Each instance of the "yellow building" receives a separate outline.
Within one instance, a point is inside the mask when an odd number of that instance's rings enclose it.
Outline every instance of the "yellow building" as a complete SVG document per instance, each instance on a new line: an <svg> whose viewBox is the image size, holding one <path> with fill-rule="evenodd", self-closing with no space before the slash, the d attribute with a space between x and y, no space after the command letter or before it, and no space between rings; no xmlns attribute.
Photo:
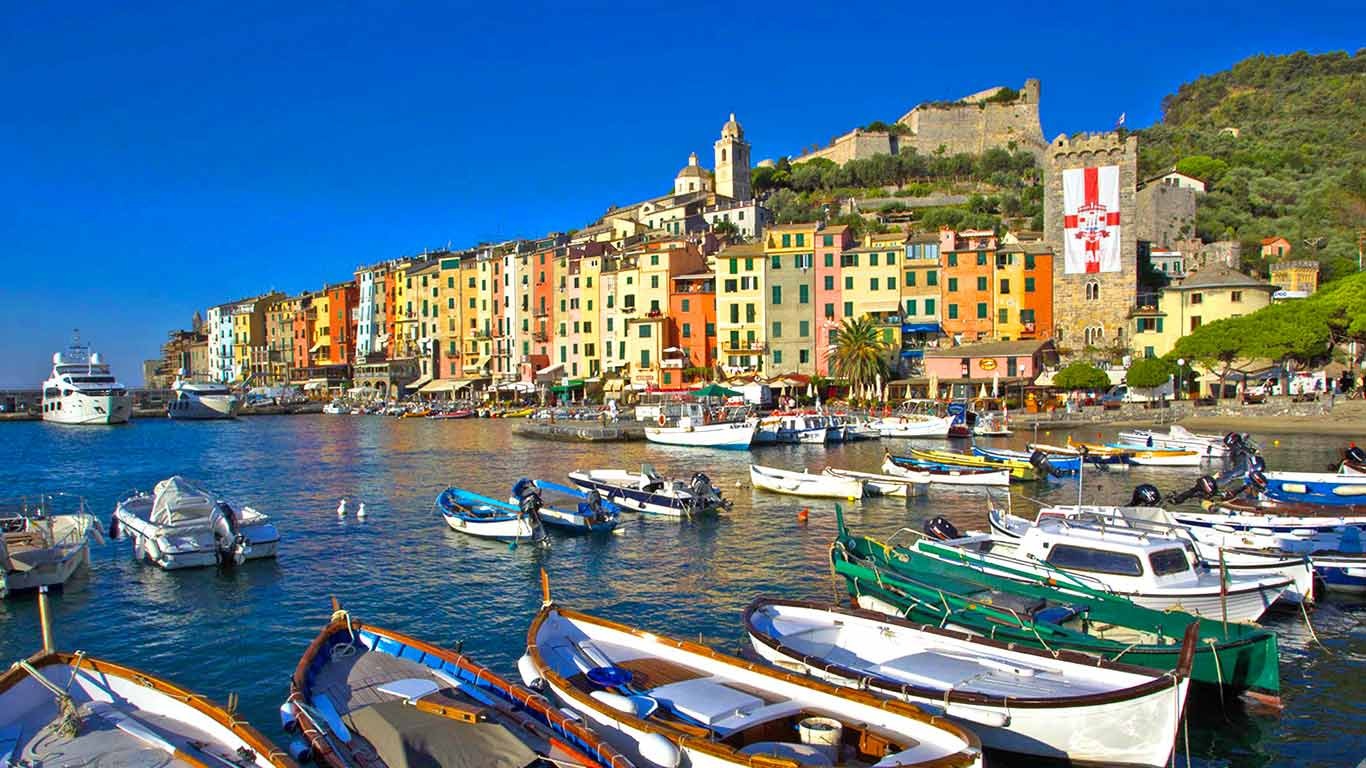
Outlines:
<svg viewBox="0 0 1366 768"><path fill-rule="evenodd" d="M1178 339L1207 323L1248 314L1269 305L1274 286L1255 278L1220 266L1203 269L1163 289L1156 307L1140 307L1132 312L1133 330L1131 341L1134 354L1149 357L1162 357L1172 350Z"/></svg>
<svg viewBox="0 0 1366 768"><path fill-rule="evenodd" d="M771 227L764 232L763 241L764 248L763 269L757 273L759 294L764 304L763 338L767 366L760 369L770 376L786 373L816 374L816 303L814 297L815 273L812 269L820 224L812 222ZM726 342L726 334L721 334L721 341ZM722 275L723 283L730 275ZM718 313L718 323L723 319Z"/></svg>
<svg viewBox="0 0 1366 768"><path fill-rule="evenodd" d="M458 255L453 254L440 259L437 276L438 290L438 315L436 335L436 379L451 380L460 378L463 340L461 319L463 315L464 293L462 258Z"/></svg>
<svg viewBox="0 0 1366 768"><path fill-rule="evenodd" d="M481 297L479 290L481 263L475 253L466 253L461 259L457 282L461 285L457 319L461 349L461 377L469 379L481 378L487 375L489 341L478 338ZM481 366L481 356L484 361Z"/></svg>
<svg viewBox="0 0 1366 768"><path fill-rule="evenodd" d="M717 312L716 317L718 348L717 359L725 372L732 374L764 370L767 338L767 314L768 298L764 295L767 261L762 243L732 245L715 256L717 279Z"/></svg>
<svg viewBox="0 0 1366 768"><path fill-rule="evenodd" d="M1303 298L1316 293L1319 276L1319 263L1305 260L1273 263L1270 267L1270 282L1280 289L1274 298L1280 299Z"/></svg>
<svg viewBox="0 0 1366 768"><path fill-rule="evenodd" d="M900 295L902 307L902 345L912 350L921 350L926 342L937 338L940 332L940 237L936 234L913 235L907 242L905 257L902 262L902 281ZM918 352L909 355L918 359Z"/></svg>
<svg viewBox="0 0 1366 768"><path fill-rule="evenodd" d="M414 351L416 336L416 315L410 293L412 288L409 271L416 266L413 261L405 259L396 263L390 274L394 289L393 316L394 332L391 341L393 351L392 358L399 359L414 357Z"/></svg>
<svg viewBox="0 0 1366 768"><path fill-rule="evenodd" d="M880 330L882 341L892 350L900 347L902 302L903 264L905 260L907 239L905 233L899 232L866 236L862 246L845 250L841 262L843 318L869 317Z"/></svg>
<svg viewBox="0 0 1366 768"><path fill-rule="evenodd" d="M237 303L230 309L233 330L232 349L232 363L235 381L244 381L253 377L263 381L270 376L267 314L270 308L284 297L282 293L272 292Z"/></svg>
<svg viewBox="0 0 1366 768"><path fill-rule="evenodd" d="M313 317L313 330L310 348L310 359L316 363L325 364L326 360L330 355L331 337L331 321L330 301L328 293L324 290L312 295L308 311Z"/></svg>

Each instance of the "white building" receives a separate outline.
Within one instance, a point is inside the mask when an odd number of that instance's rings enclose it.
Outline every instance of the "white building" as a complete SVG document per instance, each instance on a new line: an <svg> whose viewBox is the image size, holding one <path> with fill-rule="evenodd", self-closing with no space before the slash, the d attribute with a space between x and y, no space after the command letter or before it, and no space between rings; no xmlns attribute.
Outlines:
<svg viewBox="0 0 1366 768"><path fill-rule="evenodd" d="M205 317L205 326L208 338L208 348L209 376L212 380L225 383L230 382L235 378L233 359L234 330L232 316L235 304L224 304L208 308Z"/></svg>

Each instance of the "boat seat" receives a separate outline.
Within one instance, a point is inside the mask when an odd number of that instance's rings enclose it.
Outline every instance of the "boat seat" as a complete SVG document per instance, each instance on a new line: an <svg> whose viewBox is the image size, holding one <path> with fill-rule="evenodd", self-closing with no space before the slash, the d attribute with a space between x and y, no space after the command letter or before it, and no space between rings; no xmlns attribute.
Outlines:
<svg viewBox="0 0 1366 768"><path fill-rule="evenodd" d="M351 740L351 734L343 721L330 697L324 693L318 693L312 697L311 706L326 720L328 728L343 742L348 744Z"/></svg>
<svg viewBox="0 0 1366 768"><path fill-rule="evenodd" d="M378 686L376 690L382 693L388 694L410 702L425 697L439 690L439 686L429 678L405 678L407 679L394 680Z"/></svg>
<svg viewBox="0 0 1366 768"><path fill-rule="evenodd" d="M771 742L757 742L738 750L739 754L749 756L771 756L791 760L805 767L818 768L832 767L834 764L826 752L815 746L799 743Z"/></svg>
<svg viewBox="0 0 1366 768"><path fill-rule="evenodd" d="M1080 605L1051 605L1034 612L1032 618L1036 621L1061 625L1088 611L1090 606Z"/></svg>
<svg viewBox="0 0 1366 768"><path fill-rule="evenodd" d="M695 678L658 687L649 691L650 696L666 707L696 722L710 727L737 715L746 714L764 706L765 702L760 698L728 686L711 678Z"/></svg>

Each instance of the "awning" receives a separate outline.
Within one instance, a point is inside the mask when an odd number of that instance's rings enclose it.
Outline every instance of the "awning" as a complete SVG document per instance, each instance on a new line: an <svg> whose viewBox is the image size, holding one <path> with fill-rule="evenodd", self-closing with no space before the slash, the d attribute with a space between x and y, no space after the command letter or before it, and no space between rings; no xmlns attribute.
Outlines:
<svg viewBox="0 0 1366 768"><path fill-rule="evenodd" d="M901 327L903 333L917 333L921 332L930 333L941 333L941 327L939 323L903 323Z"/></svg>
<svg viewBox="0 0 1366 768"><path fill-rule="evenodd" d="M924 358L924 349L905 349L900 352L900 357L909 359Z"/></svg>
<svg viewBox="0 0 1366 768"><path fill-rule="evenodd" d="M613 361L609 362L604 366L606 370L614 370L622 368L628 365L624 362Z"/></svg>
<svg viewBox="0 0 1366 768"><path fill-rule="evenodd" d="M488 366L491 356L485 355L480 357L472 364L468 363L463 366L463 370L482 370Z"/></svg>
<svg viewBox="0 0 1366 768"><path fill-rule="evenodd" d="M312 346L309 351L311 353L315 353L325 346L326 342L320 341Z"/></svg>
<svg viewBox="0 0 1366 768"><path fill-rule="evenodd" d="M453 391L458 380L450 379L439 379L430 382L422 386L418 391L422 393L440 393Z"/></svg>
<svg viewBox="0 0 1366 768"><path fill-rule="evenodd" d="M431 375L423 375L418 379L403 386L410 391L422 391L420 389L432 381Z"/></svg>
<svg viewBox="0 0 1366 768"><path fill-rule="evenodd" d="M556 363L536 371L536 375L547 375L562 371L564 367L564 363Z"/></svg>
<svg viewBox="0 0 1366 768"><path fill-rule="evenodd" d="M314 391L328 388L328 381L325 379L309 379L304 385L304 391Z"/></svg>
<svg viewBox="0 0 1366 768"><path fill-rule="evenodd" d="M551 391L557 393L564 393L573 390L581 389L584 385L584 381L576 379L560 385L556 385L551 388Z"/></svg>

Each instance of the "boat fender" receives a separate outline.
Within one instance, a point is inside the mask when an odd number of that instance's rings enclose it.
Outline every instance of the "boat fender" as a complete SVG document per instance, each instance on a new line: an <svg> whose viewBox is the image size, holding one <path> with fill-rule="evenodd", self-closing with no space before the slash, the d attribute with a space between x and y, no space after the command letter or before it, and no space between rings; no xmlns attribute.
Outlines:
<svg viewBox="0 0 1366 768"><path fill-rule="evenodd" d="M1009 725L1011 719L1006 712L999 710L990 710L950 703L945 710L945 714L949 717L968 721L990 727L1005 727Z"/></svg>
<svg viewBox="0 0 1366 768"><path fill-rule="evenodd" d="M517 667L523 683L529 688L539 691L543 688L544 683L539 671L536 667L529 654L524 654L518 659Z"/></svg>
<svg viewBox="0 0 1366 768"><path fill-rule="evenodd" d="M162 557L162 551L158 543L154 538L148 536L143 538L143 552L145 556L150 562L159 563Z"/></svg>
<svg viewBox="0 0 1366 768"><path fill-rule="evenodd" d="M118 540L120 533L120 518L116 515L111 518L108 530L109 539Z"/></svg>
<svg viewBox="0 0 1366 768"><path fill-rule="evenodd" d="M661 412L657 419L657 423L659 427L664 427L666 423L666 419L665 415Z"/></svg>
<svg viewBox="0 0 1366 768"><path fill-rule="evenodd" d="M677 746L660 733L650 733L641 738L638 743L638 750L641 757L651 763L662 768L677 768L681 762L681 755Z"/></svg>
<svg viewBox="0 0 1366 768"><path fill-rule="evenodd" d="M279 712L282 728L289 733L293 733L297 727L297 716L294 705L287 701L280 705Z"/></svg>
<svg viewBox="0 0 1366 768"><path fill-rule="evenodd" d="M298 763L304 763L310 760L312 756L311 749L306 741L300 738L296 738L291 740L289 747L290 756Z"/></svg>

